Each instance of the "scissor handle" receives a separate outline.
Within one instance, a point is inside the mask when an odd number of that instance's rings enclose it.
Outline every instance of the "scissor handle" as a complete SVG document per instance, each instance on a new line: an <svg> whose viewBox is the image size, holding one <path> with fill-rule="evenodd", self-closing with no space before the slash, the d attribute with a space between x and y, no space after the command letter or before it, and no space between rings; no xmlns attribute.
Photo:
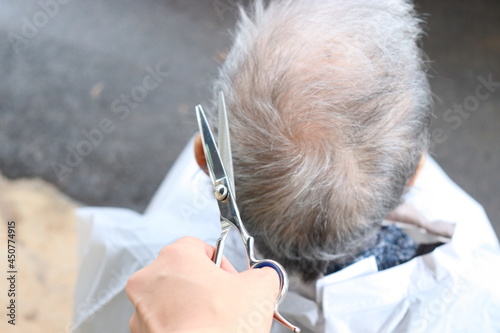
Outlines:
<svg viewBox="0 0 500 333"><path fill-rule="evenodd" d="M273 318L281 324L289 329L294 332L300 333L300 329L292 324L281 315L278 311L278 306L282 301L286 295L288 289L289 283L287 275L285 269L277 262L273 260L268 259L264 259L255 261L251 266L252 269L258 269L266 267L269 267L274 269L278 275L280 283L280 292L276 302Z"/></svg>
<svg viewBox="0 0 500 333"><path fill-rule="evenodd" d="M253 269L258 269L266 267L269 267L274 269L278 275L280 283L280 292L276 302L276 304L280 304L286 295L288 288L288 280L287 275L283 267L276 261L267 259L265 259L256 261L251 267Z"/></svg>

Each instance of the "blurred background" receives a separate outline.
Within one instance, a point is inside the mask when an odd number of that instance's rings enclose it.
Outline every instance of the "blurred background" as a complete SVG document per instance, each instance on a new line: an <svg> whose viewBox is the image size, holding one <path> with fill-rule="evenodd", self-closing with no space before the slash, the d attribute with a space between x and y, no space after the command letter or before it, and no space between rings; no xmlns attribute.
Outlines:
<svg viewBox="0 0 500 333"><path fill-rule="evenodd" d="M127 207L142 211L185 143L195 131L194 105L210 99L210 80L216 75L218 66L230 44L228 29L234 26L237 2L233 0L106 0L41 0L9 1L1 0L0 9L0 171L8 178L30 177L37 176L55 184L64 192L81 202L90 205ZM500 82L500 2L493 0L469 1L443 1L417 0L417 6L428 21L423 47L431 62L430 76L436 102L433 126L433 155L454 180L483 205L499 232L500 154L500 85L483 100L474 97L481 78ZM457 106L466 110L463 114L456 110ZM156 72L150 82L146 77Z"/></svg>
<svg viewBox="0 0 500 333"><path fill-rule="evenodd" d="M34 0L12 1L0 0L0 171L8 178L30 177L37 176L55 184L63 191L84 204L127 207L142 211L183 146L195 131L194 106L210 99L210 81L230 44L229 29L235 24L236 0L100 0ZM467 1L443 1L417 0L417 7L425 16L428 22L423 47L431 62L430 76L436 102L433 126L433 155L455 181L485 206L490 218L499 230L500 150L500 87L496 85L483 101L475 97L476 87L481 84L480 77L500 82L500 2L493 0ZM456 107L466 109L462 114Z"/></svg>
<svg viewBox="0 0 500 333"><path fill-rule="evenodd" d="M210 82L230 45L229 29L233 27L237 13L235 0L34 0L14 1L0 0L0 171L6 179L1 185L0 195L14 197L7 193L15 178L40 177L83 205L116 206L142 211L181 150L196 130L194 106L210 99ZM428 22L422 46L431 62L430 77L435 99L432 154L454 181L484 206L498 234L500 230L500 82L500 66L500 2L493 0L445 1L417 0L416 5ZM25 201L29 196L24 190L18 193L17 207L34 214ZM45 283L43 272L48 266L40 258L37 282ZM35 322L40 315L35 311L23 314L23 320ZM36 216L48 218L44 204L40 204ZM52 190L37 193L42 197L53 195ZM35 181L30 188L39 189L41 185ZM51 226L56 236L61 226ZM31 226L25 233L35 233ZM55 250L64 252L64 245ZM74 271L74 265L66 268Z"/></svg>

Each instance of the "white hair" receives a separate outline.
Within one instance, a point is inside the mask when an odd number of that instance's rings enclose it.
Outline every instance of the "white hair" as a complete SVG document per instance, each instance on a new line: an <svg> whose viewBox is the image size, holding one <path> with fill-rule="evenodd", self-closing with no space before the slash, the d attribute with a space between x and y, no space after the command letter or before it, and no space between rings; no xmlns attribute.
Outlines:
<svg viewBox="0 0 500 333"><path fill-rule="evenodd" d="M289 270L308 280L324 272L328 264L348 262L368 245L385 215L399 204L409 179L414 174L422 153L427 149L430 112L430 95L420 50L417 45L421 32L420 21L410 3L404 0L371 1L367 0L274 0L267 5L257 0L249 11L241 10L233 47L221 69L214 88L224 92L228 108L238 202L244 223L256 239L259 249L263 254L279 261Z"/></svg>

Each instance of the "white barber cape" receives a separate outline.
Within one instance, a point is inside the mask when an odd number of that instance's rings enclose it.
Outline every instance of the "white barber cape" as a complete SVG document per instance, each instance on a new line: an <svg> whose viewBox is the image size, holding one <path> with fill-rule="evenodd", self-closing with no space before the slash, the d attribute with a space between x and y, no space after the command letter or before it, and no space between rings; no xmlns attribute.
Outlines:
<svg viewBox="0 0 500 333"><path fill-rule="evenodd" d="M395 267L379 272L374 257L366 258L340 271L317 280L313 285L303 285L292 278L290 291L280 307L281 313L306 332L500 332L500 253L498 241L481 206L452 182L431 158L427 158L424 168L406 199L431 221L443 220L456 223L453 239L432 252ZM214 245L220 233L219 215L216 202L211 196L210 180L198 167L194 159L191 141L185 149L161 185L144 214L139 214L128 209L84 207L78 210L78 225L80 268L75 298L73 331L85 333L117 333L129 332L128 323L134 309L126 297L124 289L129 276L152 261L163 247L184 236L194 236ZM246 269L246 259L239 235L232 230L224 252L238 270ZM288 331L275 323L272 333ZM252 332L243 322L240 332Z"/></svg>

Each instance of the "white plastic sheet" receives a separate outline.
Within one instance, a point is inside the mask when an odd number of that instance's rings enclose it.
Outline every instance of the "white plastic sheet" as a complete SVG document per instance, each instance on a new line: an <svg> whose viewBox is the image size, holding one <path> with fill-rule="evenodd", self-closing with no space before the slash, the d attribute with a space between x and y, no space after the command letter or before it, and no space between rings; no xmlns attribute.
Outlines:
<svg viewBox="0 0 500 333"><path fill-rule="evenodd" d="M418 257L404 264L379 272L372 256L331 275L321 278L312 285L304 285L292 278L292 289L280 308L282 313L306 332L500 332L500 253L497 239L481 206L453 183L432 159L428 158L419 178L406 199L431 221L443 220L456 223L455 232L450 242L435 249L432 253ZM79 210L79 238L81 263L75 300L74 332L128 332L128 321L134 310L124 294L125 283L131 274L151 262L162 247L184 236L194 236L214 245L220 231L217 205L211 196L209 180L198 168L194 160L191 142L181 155L143 215L125 209L109 208L83 208ZM239 236L233 231L228 240L225 253L239 270L246 269L246 260ZM272 332L287 332L281 326L275 325Z"/></svg>

